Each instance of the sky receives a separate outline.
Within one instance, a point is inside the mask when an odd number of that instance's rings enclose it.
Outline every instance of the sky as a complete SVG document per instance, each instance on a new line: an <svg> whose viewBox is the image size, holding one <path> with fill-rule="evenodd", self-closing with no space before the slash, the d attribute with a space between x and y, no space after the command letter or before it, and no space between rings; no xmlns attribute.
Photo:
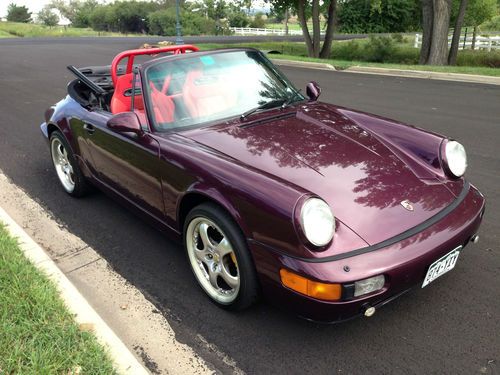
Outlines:
<svg viewBox="0 0 500 375"><path fill-rule="evenodd" d="M8 5L11 3L14 3L19 6L26 6L32 13L36 13L43 8L44 5L48 4L51 0L0 0L0 17L6 17Z"/></svg>
<svg viewBox="0 0 500 375"><path fill-rule="evenodd" d="M25 6L34 14L41 10L44 6L50 2L50 0L0 0L0 17L7 17L7 9L9 4L14 3L19 6ZM265 3L261 0L254 1L252 2L257 6L261 7ZM99 2L105 2L104 0Z"/></svg>

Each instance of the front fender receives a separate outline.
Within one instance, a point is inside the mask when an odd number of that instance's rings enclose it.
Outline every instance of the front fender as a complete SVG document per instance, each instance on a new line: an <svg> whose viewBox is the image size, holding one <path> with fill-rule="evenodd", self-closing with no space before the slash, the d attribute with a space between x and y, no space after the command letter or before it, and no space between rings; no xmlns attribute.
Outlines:
<svg viewBox="0 0 500 375"><path fill-rule="evenodd" d="M244 218L243 218L238 210L231 201L224 194L214 187L199 181L195 181L180 198L177 207L177 217L179 222L181 215L181 205L183 201L191 196L201 196L210 201L216 203L226 210L232 218L238 225L244 234L246 238L251 238L252 234Z"/></svg>

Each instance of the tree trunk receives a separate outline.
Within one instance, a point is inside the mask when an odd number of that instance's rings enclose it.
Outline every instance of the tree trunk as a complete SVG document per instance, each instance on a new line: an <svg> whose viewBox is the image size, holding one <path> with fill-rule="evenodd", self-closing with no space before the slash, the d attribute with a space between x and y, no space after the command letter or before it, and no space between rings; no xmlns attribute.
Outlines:
<svg viewBox="0 0 500 375"><path fill-rule="evenodd" d="M429 56L427 64L430 65L447 65L448 49L448 33L450 20L451 6L451 0L433 0L433 9L434 9L432 37Z"/></svg>
<svg viewBox="0 0 500 375"><path fill-rule="evenodd" d="M337 0L331 0L328 9L328 15L326 32L325 37L322 48L320 54L320 58L326 59L330 57L332 42L333 42L334 26L334 21L336 10Z"/></svg>
<svg viewBox="0 0 500 375"><path fill-rule="evenodd" d="M455 24L454 31L448 58L448 65L456 65L458 51L460 39L461 31L463 23L468 0L461 0L459 8L459 12Z"/></svg>
<svg viewBox="0 0 500 375"><path fill-rule="evenodd" d="M288 6L285 10L285 35L288 36L289 34L289 28L288 24L289 14Z"/></svg>
<svg viewBox="0 0 500 375"><path fill-rule="evenodd" d="M473 35L471 49L474 50L475 50L477 35L477 26L474 26L473 31Z"/></svg>
<svg viewBox="0 0 500 375"><path fill-rule="evenodd" d="M422 41L420 53L419 64L425 64L427 63L430 51L431 42L433 27L433 0L422 0L422 26L423 28Z"/></svg>
<svg viewBox="0 0 500 375"><path fill-rule="evenodd" d="M319 57L321 38L321 30L320 21L319 16L320 18L320 13L319 0L312 0L312 15L313 37L313 49L314 57L317 58Z"/></svg>
<svg viewBox="0 0 500 375"><path fill-rule="evenodd" d="M308 56L313 58L314 54L313 43L310 36L307 24L307 21L305 13L306 0L298 0L297 13L298 18L303 32L303 34L308 51Z"/></svg>

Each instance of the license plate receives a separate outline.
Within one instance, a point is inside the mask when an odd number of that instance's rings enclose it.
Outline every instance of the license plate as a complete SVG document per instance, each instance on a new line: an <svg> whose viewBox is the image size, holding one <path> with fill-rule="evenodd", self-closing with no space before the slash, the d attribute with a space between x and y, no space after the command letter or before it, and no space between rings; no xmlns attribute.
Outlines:
<svg viewBox="0 0 500 375"><path fill-rule="evenodd" d="M430 265L424 280L422 287L423 288L433 281L454 268L458 259L462 246L459 246Z"/></svg>

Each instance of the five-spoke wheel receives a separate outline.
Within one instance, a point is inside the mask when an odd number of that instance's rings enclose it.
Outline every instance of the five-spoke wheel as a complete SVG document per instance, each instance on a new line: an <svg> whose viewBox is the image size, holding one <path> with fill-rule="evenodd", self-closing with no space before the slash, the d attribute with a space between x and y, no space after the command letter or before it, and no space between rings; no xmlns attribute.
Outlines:
<svg viewBox="0 0 500 375"><path fill-rule="evenodd" d="M53 131L50 136L50 150L53 163L56 173L61 184L65 191L72 196L83 196L88 190L88 185L84 177L79 168L71 149L63 135L58 131Z"/></svg>
<svg viewBox="0 0 500 375"><path fill-rule="evenodd" d="M184 236L185 245L190 264L197 281L209 297L219 305L230 309L239 310L247 307L255 301L258 295L258 285L254 265L247 248L246 243L239 229L229 216L220 208L214 204L206 203L195 208L189 213L185 223Z"/></svg>

